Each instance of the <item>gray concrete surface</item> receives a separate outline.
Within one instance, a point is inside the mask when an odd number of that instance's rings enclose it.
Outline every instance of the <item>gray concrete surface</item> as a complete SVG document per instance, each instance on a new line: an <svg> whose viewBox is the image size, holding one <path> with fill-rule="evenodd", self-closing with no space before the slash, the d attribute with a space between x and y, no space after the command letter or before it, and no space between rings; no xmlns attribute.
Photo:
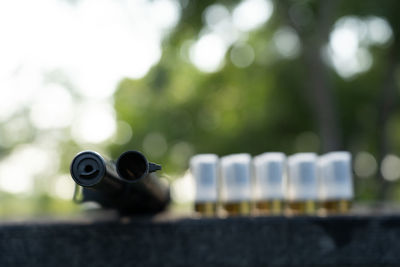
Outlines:
<svg viewBox="0 0 400 267"><path fill-rule="evenodd" d="M84 221L52 221L8 223L0 224L0 266L168 266L400 266L400 216L359 216L336 217L297 217L293 218L275 217L249 217L222 219L196 219L192 218L164 219L141 218L118 220L101 220L96 222Z"/></svg>

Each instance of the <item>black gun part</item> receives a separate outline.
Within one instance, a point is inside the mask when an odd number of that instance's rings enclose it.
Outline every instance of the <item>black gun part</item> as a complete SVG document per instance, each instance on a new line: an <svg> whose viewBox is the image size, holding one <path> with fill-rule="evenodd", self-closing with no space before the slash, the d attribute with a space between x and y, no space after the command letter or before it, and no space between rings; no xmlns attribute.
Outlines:
<svg viewBox="0 0 400 267"><path fill-rule="evenodd" d="M80 153L73 159L70 169L72 177L77 184L83 187L82 194L82 202L93 201L98 203L104 208L117 209L122 215L139 214L153 214L161 211L165 209L170 200L169 190L168 186L161 182L152 172L162 169L160 165L148 162L145 156L141 153L137 151L129 151L122 154L116 164L112 161L106 160L98 153L91 151L85 151Z"/></svg>

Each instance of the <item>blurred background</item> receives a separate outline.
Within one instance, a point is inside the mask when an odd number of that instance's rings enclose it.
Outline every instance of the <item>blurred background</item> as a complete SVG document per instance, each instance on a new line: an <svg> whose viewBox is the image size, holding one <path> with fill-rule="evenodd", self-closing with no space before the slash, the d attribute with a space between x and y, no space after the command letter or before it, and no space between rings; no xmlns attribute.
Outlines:
<svg viewBox="0 0 400 267"><path fill-rule="evenodd" d="M200 153L215 153L221 156L231 153L246 152L256 155L266 151L281 151L288 154L308 151L322 153L333 150L348 150L352 153L355 177L356 200L360 202L400 201L400 112L398 104L400 79L400 15L400 2L394 0L381 2L372 0L354 1L266 0L218 1L170 0L39 0L4 0L0 4L0 216L71 213L79 209L71 201L74 185L69 173L69 163L80 150L93 149L113 159L129 148L140 150L152 161L162 164L165 177L173 183L173 192L176 203L185 203L191 199L191 187L185 174L190 156Z"/></svg>

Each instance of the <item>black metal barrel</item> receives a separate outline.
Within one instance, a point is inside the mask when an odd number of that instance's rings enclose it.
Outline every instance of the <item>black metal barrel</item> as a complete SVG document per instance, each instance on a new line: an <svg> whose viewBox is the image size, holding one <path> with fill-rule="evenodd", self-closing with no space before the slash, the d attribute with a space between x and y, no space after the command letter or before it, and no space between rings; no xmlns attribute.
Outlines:
<svg viewBox="0 0 400 267"><path fill-rule="evenodd" d="M80 186L82 186L83 202L92 201L99 203L102 207L114 209L125 215L134 214L152 214L164 210L170 200L169 189L167 185L159 180L152 172L160 170L161 166L148 162L145 156L141 153L137 151L127 151L120 156L116 164L112 161L106 160L98 153L91 151L85 151L78 154L73 160L70 167L71 175L75 182Z"/></svg>

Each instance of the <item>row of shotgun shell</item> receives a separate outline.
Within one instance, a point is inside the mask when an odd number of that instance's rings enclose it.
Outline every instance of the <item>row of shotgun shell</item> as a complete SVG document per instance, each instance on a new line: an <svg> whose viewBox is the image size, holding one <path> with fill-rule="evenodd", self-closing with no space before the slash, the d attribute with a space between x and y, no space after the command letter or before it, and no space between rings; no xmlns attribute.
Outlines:
<svg viewBox="0 0 400 267"><path fill-rule="evenodd" d="M190 165L191 172L195 182L195 211L207 216L226 215L290 215L343 214L349 211L353 193L353 184L351 162L351 153L344 151L326 153L320 156L314 153L299 153L286 157L284 153L276 152L264 153L253 158L248 154L232 154L220 158L214 154L199 154L191 158Z"/></svg>

